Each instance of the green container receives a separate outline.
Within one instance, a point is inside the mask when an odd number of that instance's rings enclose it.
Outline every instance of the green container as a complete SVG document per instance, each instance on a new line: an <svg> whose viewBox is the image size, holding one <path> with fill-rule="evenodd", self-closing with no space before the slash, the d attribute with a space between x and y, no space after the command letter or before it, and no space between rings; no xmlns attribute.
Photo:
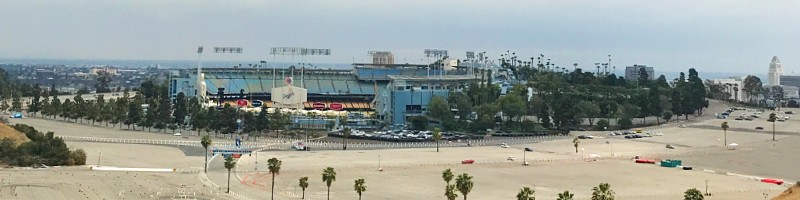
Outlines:
<svg viewBox="0 0 800 200"><path fill-rule="evenodd" d="M668 160L662 160L660 163L661 166L664 167L676 167L682 164L681 160L672 160L666 159Z"/></svg>

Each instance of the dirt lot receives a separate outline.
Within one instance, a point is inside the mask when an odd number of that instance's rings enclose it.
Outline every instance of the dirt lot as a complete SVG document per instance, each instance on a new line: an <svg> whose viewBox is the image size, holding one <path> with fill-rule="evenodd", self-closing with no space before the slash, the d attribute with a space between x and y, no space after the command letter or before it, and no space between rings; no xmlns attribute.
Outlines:
<svg viewBox="0 0 800 200"><path fill-rule="evenodd" d="M310 178L306 199L325 199L326 189L319 176L324 167L334 167L339 174L331 189L331 199L351 199L358 198L352 187L354 179L365 178L368 190L364 194L364 199L443 199L444 182L441 178L441 171L450 167L457 173L468 173L474 177L475 186L468 199L512 199L521 187L527 186L535 188L537 198L554 199L557 193L567 190L576 194L576 199L588 199L591 193L590 189L602 182L609 182L619 199L680 199L686 189L697 188L704 192L707 179L709 190L713 195L707 199L761 199L766 192L773 198L787 187L762 183L749 178L727 175L726 172L796 181L800 179L796 172L796 166L800 165L799 149L800 136L791 134L779 134L776 141L772 141L771 124L762 119L752 121L738 121L731 119L713 119L684 122L685 128L673 125L644 129L649 132L661 132L664 136L635 139L625 139L618 136L608 137L605 132L584 132L603 137L581 140L577 154L571 140L559 140L530 144L512 145L509 149L496 146L444 148L439 153L433 148L333 151L268 151L241 157L232 181L234 191L252 199L262 199L268 195L270 178L265 174L267 159L277 157L283 161L282 170L276 180L276 199L299 199L301 193L296 180L304 175ZM0 199L121 199L121 194L130 199L172 198L182 187L195 192L199 199L223 199L231 197L212 194L212 188L202 184L197 174L104 172L90 171L86 168L74 167L70 168L28 169L0 169L1 186ZM204 158L195 152L188 157L184 150L169 146L68 142L69 147L87 149L89 164L95 164L99 155L102 166L201 169ZM27 123L43 131L56 131L56 134L102 137L162 139L175 140L174 135L125 131L37 119L22 119L19 123ZM684 165L693 166L695 170L688 171L645 164L635 164L629 159L636 155L656 159L682 159ZM224 187L225 172L218 157L209 175L215 183ZM798 118L776 123L776 130L789 133L800 128L800 115ZM725 141L723 131L714 127L727 120L732 128L727 133L727 143L740 143L736 150L728 150L723 146ZM592 153L601 157L596 163L585 160ZM477 164L467 165L459 164L463 159L475 159ZM523 156L530 162L532 166L522 166ZM533 148L534 152L522 153L525 147ZM666 144L674 145L675 149L664 148ZM766 130L755 130L754 126L762 126ZM163 193L152 193L159 187ZM717 171L710 174L703 169ZM508 156L513 156L515 160L509 161ZM254 171L256 159L258 171Z"/></svg>
<svg viewBox="0 0 800 200"><path fill-rule="evenodd" d="M197 174L163 173L121 172L114 172L92 171L85 167L65 167L63 168L31 169L6 169L0 170L0 199L24 200L31 199L178 199L182 197L190 197L200 199L232 199L201 184Z"/></svg>

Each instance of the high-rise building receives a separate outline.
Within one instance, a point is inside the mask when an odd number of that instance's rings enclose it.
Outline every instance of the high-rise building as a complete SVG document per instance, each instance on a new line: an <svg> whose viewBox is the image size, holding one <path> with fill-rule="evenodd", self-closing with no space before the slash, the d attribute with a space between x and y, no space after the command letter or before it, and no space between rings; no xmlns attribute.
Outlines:
<svg viewBox="0 0 800 200"><path fill-rule="evenodd" d="M783 73L782 68L780 61L777 56L774 56L771 61L769 65L768 78L768 84L766 85L781 85L780 77Z"/></svg>
<svg viewBox="0 0 800 200"><path fill-rule="evenodd" d="M644 69L646 72L649 80L654 80L655 76L653 67L648 67L645 65L635 65L631 66L627 66L625 70L625 79L628 80L638 80L640 73L641 69Z"/></svg>

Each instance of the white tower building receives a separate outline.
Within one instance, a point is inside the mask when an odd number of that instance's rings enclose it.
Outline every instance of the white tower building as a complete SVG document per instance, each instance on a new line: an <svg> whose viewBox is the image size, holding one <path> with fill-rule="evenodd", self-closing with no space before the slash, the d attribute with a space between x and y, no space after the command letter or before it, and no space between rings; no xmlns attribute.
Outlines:
<svg viewBox="0 0 800 200"><path fill-rule="evenodd" d="M768 85L780 85L780 77L782 74L782 67L780 61L777 56L774 56L771 61L769 65L768 80Z"/></svg>

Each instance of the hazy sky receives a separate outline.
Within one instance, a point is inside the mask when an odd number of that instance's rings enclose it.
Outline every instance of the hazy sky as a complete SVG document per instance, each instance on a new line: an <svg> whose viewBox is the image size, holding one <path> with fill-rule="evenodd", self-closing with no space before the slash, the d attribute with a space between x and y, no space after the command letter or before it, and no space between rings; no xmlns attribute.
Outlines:
<svg viewBox="0 0 800 200"><path fill-rule="evenodd" d="M305 58L306 61L347 63L367 60L367 50L388 50L394 52L398 62L414 62L423 58L423 48L448 49L451 56L463 58L466 50L487 51L490 59L497 59L501 51L512 50L525 59L542 53L563 67L577 62L581 66L591 66L606 59L612 53L612 65L619 67L636 64L646 64L665 71L678 71L693 67L706 71L766 73L771 56L778 55L783 63L785 72L790 73L800 64L800 1L680 0L554 0L550 1L528 0L481 0L284 0L139 0L133 1L111 0L0 0L0 58L149 59L194 60L196 46L239 46L245 48L242 55L204 55L205 60L273 60L268 54L269 47L285 46L333 49L330 57ZM288 56L278 61L290 61Z"/></svg>

